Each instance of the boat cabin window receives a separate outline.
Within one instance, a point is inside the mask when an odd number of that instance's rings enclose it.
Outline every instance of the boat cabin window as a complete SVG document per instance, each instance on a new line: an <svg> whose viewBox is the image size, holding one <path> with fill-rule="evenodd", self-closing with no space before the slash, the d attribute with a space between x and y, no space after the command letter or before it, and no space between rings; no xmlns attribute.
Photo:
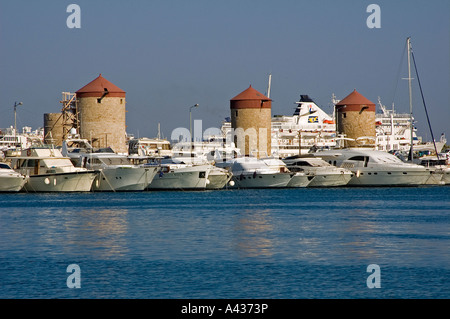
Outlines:
<svg viewBox="0 0 450 319"><path fill-rule="evenodd" d="M36 165L36 160L34 159L26 159L28 160L21 161L21 164L20 162L19 167L28 168L34 168Z"/></svg>
<svg viewBox="0 0 450 319"><path fill-rule="evenodd" d="M433 159L429 159L427 160L423 160L420 164L427 167L432 166L442 165L446 165L446 160L444 159L435 160Z"/></svg>
<svg viewBox="0 0 450 319"><path fill-rule="evenodd" d="M354 161L359 161L364 163L364 167L367 167L369 161L369 157L367 156L354 156L350 158L349 159L349 160Z"/></svg>
<svg viewBox="0 0 450 319"><path fill-rule="evenodd" d="M364 161L365 159L365 157L363 156L354 156L350 158L349 159L349 160L360 161Z"/></svg>
<svg viewBox="0 0 450 319"><path fill-rule="evenodd" d="M99 160L101 159L95 158L87 158L87 163L91 164L92 165L98 165L103 163Z"/></svg>
<svg viewBox="0 0 450 319"><path fill-rule="evenodd" d="M0 164L0 168L5 169L10 169L10 168L7 164L1 163Z"/></svg>
<svg viewBox="0 0 450 319"><path fill-rule="evenodd" d="M298 161L293 164L296 166L306 166L311 167L314 166L309 163L310 162L303 161Z"/></svg>

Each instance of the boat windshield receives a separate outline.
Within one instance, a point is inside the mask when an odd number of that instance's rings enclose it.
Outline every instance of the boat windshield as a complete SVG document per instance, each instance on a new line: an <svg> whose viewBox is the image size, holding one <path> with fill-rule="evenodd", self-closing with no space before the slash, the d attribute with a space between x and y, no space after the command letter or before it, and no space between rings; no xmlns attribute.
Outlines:
<svg viewBox="0 0 450 319"><path fill-rule="evenodd" d="M420 163L421 165L426 166L431 166L446 165L446 160L444 159L438 159L440 160L434 159L429 159L425 160L422 160Z"/></svg>
<svg viewBox="0 0 450 319"><path fill-rule="evenodd" d="M0 168L3 169L10 169L10 168L7 164L3 163L0 163Z"/></svg>

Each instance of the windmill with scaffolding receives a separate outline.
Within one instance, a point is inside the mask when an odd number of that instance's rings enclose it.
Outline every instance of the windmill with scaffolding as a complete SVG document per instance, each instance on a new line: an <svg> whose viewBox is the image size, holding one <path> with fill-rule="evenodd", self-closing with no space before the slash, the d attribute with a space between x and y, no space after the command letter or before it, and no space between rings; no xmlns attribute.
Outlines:
<svg viewBox="0 0 450 319"><path fill-rule="evenodd" d="M44 144L51 144L57 146L61 146L63 141L79 132L79 115L77 103L76 93L66 92L62 92L62 99L60 102L62 106L60 113L48 113L44 114Z"/></svg>

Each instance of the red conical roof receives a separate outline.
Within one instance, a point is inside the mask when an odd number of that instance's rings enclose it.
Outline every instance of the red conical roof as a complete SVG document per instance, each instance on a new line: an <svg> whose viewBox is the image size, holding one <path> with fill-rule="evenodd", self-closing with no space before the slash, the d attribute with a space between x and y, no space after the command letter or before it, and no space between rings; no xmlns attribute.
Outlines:
<svg viewBox="0 0 450 319"><path fill-rule="evenodd" d="M108 94L109 97L125 97L126 92L121 89L106 79L100 74L97 78L92 81L77 91L76 90L77 97L101 97L106 91L110 92Z"/></svg>
<svg viewBox="0 0 450 319"><path fill-rule="evenodd" d="M231 101L244 100L256 100L271 101L271 99L267 97L263 94L254 89L250 84L250 87L231 99Z"/></svg>
<svg viewBox="0 0 450 319"><path fill-rule="evenodd" d="M350 105L374 105L376 104L372 102L366 98L354 89L355 90L337 104L336 103L337 106Z"/></svg>

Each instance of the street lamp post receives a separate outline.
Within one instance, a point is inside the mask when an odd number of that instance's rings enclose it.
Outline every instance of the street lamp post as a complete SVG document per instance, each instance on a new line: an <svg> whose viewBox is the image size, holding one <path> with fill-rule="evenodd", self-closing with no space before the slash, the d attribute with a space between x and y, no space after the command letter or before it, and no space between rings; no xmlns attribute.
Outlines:
<svg viewBox="0 0 450 319"><path fill-rule="evenodd" d="M190 144L191 156L192 158L193 144L192 127L192 108L200 106L198 105L200 104L196 104L192 106L191 106L189 110L189 116L190 132Z"/></svg>
<svg viewBox="0 0 450 319"><path fill-rule="evenodd" d="M192 108L200 106L198 105L200 104L196 104L190 107L190 120L189 118L190 124L190 136L191 142L193 142L192 129Z"/></svg>
<svg viewBox="0 0 450 319"><path fill-rule="evenodd" d="M17 129L16 120L16 110L17 106L22 105L24 104L22 102L16 103L18 102L15 102L14 107L14 142L16 145L17 147L16 133Z"/></svg>

